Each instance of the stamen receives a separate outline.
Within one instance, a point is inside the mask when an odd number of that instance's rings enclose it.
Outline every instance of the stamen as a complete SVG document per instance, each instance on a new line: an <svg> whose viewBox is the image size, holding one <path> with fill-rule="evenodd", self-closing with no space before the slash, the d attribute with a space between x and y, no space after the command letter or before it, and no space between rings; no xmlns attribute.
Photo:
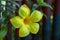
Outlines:
<svg viewBox="0 0 60 40"><path fill-rule="evenodd" d="M24 20L25 25L26 24L29 24L30 22L30 18L28 17L27 16Z"/></svg>

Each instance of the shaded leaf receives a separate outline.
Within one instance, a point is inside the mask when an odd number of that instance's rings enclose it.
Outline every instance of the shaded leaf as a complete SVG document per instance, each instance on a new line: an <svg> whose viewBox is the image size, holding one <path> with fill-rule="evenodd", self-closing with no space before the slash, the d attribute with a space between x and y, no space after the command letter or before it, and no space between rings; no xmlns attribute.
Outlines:
<svg viewBox="0 0 60 40"><path fill-rule="evenodd" d="M37 1L39 5L39 6L48 7L52 9L54 8L50 7L52 6L42 0L37 0Z"/></svg>
<svg viewBox="0 0 60 40"><path fill-rule="evenodd" d="M33 4L32 9L33 12L38 6L37 4Z"/></svg>
<svg viewBox="0 0 60 40"><path fill-rule="evenodd" d="M18 2L10 1L11 2L17 6L20 7L20 4L16 3Z"/></svg>
<svg viewBox="0 0 60 40"><path fill-rule="evenodd" d="M4 38L7 33L7 27L2 27L2 29L0 31L0 39Z"/></svg>
<svg viewBox="0 0 60 40"><path fill-rule="evenodd" d="M5 6L2 4L0 4L0 6Z"/></svg>
<svg viewBox="0 0 60 40"><path fill-rule="evenodd" d="M0 18L0 24L2 24L3 23L5 19L4 18Z"/></svg>
<svg viewBox="0 0 60 40"><path fill-rule="evenodd" d="M10 11L15 11L16 9L16 7L9 5L7 5L7 9L12 10Z"/></svg>
<svg viewBox="0 0 60 40"><path fill-rule="evenodd" d="M3 7L0 7L0 12L3 11Z"/></svg>

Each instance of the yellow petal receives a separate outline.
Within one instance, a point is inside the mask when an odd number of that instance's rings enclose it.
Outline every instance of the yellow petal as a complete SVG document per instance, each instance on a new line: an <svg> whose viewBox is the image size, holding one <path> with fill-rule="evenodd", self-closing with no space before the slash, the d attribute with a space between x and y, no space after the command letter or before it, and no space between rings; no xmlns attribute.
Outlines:
<svg viewBox="0 0 60 40"><path fill-rule="evenodd" d="M15 17L10 19L11 24L16 28L20 28L22 26L23 22L23 20L18 16Z"/></svg>
<svg viewBox="0 0 60 40"><path fill-rule="evenodd" d="M32 21L35 22L37 22L41 20L43 16L43 13L39 11L36 10L32 12L31 16L30 16Z"/></svg>
<svg viewBox="0 0 60 40"><path fill-rule="evenodd" d="M37 34L39 30L39 24L37 23L31 23L30 26L30 32L33 34Z"/></svg>
<svg viewBox="0 0 60 40"><path fill-rule="evenodd" d="M19 37L24 37L28 36L30 32L28 28L27 27L23 25L19 30Z"/></svg>
<svg viewBox="0 0 60 40"><path fill-rule="evenodd" d="M30 10L27 5L25 5L25 4L21 6L19 10L19 15L24 18L30 15Z"/></svg>

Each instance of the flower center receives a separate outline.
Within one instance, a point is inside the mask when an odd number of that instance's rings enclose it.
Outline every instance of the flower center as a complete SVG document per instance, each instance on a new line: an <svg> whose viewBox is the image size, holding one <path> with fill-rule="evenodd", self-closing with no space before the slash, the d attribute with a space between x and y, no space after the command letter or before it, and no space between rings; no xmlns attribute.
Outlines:
<svg viewBox="0 0 60 40"><path fill-rule="evenodd" d="M26 24L29 24L30 22L30 18L28 17L27 16L24 20L25 25Z"/></svg>

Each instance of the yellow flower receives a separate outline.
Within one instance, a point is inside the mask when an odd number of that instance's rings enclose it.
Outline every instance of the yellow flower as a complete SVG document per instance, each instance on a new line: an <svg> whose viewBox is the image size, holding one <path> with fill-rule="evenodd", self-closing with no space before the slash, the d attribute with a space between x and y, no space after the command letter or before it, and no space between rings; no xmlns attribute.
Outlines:
<svg viewBox="0 0 60 40"><path fill-rule="evenodd" d="M42 19L43 15L42 12L38 11L39 10L34 10L31 14L30 16L30 10L27 5L26 6L25 4L21 6L19 10L19 15L21 16L17 16L15 17L10 19L11 23L15 28L19 28L19 37L24 37L29 35L31 31L32 34L37 34L39 30L39 24L36 22L38 22Z"/></svg>

